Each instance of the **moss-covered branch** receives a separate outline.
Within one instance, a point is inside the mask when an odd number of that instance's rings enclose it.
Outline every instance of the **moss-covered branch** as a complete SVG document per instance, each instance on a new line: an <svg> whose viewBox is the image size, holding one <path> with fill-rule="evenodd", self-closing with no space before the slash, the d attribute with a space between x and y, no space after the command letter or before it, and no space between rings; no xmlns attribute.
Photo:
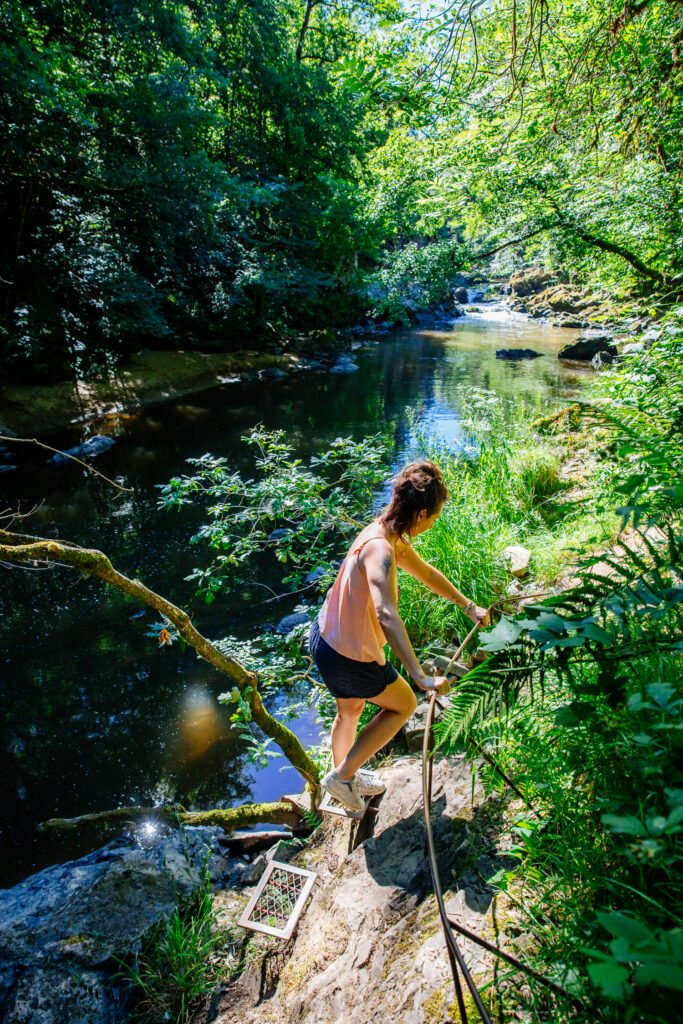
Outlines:
<svg viewBox="0 0 683 1024"><path fill-rule="evenodd" d="M169 806L151 807L130 806L92 813L70 818L52 818L38 825L41 831L69 832L114 828L120 828L125 825L146 822L161 823L175 827L179 825L202 826L219 826L228 831L255 824L264 823L284 824L294 829L301 828L302 818L293 805L287 802L269 802L271 803L245 804L231 809L213 809L205 811L187 811Z"/></svg>
<svg viewBox="0 0 683 1024"><path fill-rule="evenodd" d="M250 707L253 721L278 744L291 763L300 773L314 792L318 791L319 774L318 769L293 732L271 715L264 706L258 688L258 678L240 663L222 651L196 629L187 613L137 580L127 577L114 568L108 557L98 550L81 548L67 542L27 536L0 529L0 561L19 564L60 564L97 578L159 612L173 623L181 637L205 660L230 679L232 683L241 689Z"/></svg>

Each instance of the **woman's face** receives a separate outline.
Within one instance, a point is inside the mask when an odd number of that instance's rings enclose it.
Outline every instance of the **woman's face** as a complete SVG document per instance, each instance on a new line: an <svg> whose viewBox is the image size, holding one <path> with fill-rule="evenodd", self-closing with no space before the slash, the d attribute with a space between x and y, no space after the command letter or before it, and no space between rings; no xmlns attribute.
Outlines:
<svg viewBox="0 0 683 1024"><path fill-rule="evenodd" d="M414 525L410 531L410 536L417 536L429 530L440 516L444 506L442 504L435 512L430 515L424 510L420 511Z"/></svg>

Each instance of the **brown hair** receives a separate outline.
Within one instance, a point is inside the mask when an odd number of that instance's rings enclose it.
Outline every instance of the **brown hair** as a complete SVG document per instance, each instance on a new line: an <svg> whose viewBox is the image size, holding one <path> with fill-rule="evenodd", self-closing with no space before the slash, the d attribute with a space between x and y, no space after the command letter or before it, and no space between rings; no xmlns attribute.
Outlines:
<svg viewBox="0 0 683 1024"><path fill-rule="evenodd" d="M430 461L415 461L406 466L393 480L393 493L389 503L379 516L379 521L401 538L414 525L420 511L425 510L428 517L437 512L448 498L448 491L439 468L436 464Z"/></svg>

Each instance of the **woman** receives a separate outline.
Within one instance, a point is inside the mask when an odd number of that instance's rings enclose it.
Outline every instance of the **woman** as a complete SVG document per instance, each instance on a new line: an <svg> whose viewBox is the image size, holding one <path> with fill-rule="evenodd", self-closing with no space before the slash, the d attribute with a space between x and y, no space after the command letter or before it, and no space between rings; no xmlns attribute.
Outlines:
<svg viewBox="0 0 683 1024"><path fill-rule="evenodd" d="M486 611L465 598L442 573L419 557L412 547L409 539L428 531L440 514L449 494L438 467L431 461L415 461L404 468L394 480L392 497L385 510L355 538L309 634L309 649L324 683L336 699L337 713L332 727L331 742L334 768L322 779L322 787L348 809L357 813L365 810L364 796L383 792L385 787L374 773L359 769L398 732L416 708L416 698L410 686L385 659L384 647L387 641L419 690L448 692L446 678L424 675L398 611L397 567L404 569L438 595L459 605L473 622L489 623ZM366 699L382 709L356 736L357 727Z"/></svg>

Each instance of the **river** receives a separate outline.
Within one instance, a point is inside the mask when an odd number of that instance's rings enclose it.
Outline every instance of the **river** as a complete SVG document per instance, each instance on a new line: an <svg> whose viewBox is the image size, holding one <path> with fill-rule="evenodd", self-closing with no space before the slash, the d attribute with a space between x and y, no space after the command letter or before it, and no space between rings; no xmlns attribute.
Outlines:
<svg viewBox="0 0 683 1024"><path fill-rule="evenodd" d="M338 435L360 436L388 429L395 465L417 453L405 411L414 409L419 421L449 444L458 443L463 384L473 384L525 402L532 417L554 409L580 389L587 371L566 368L556 357L559 348L577 336L575 331L555 329L492 307L458 320L449 328L404 329L357 352L358 372L346 375L303 375L269 383L229 383L192 396L63 431L44 440L62 449L98 432L115 438L117 444L96 461L97 469L134 490L124 495L77 467L49 467L46 452L21 445L17 472L0 477L1 508L37 509L19 528L103 549L120 569L194 611L194 621L208 637L253 636L293 609L295 598L273 605L254 598L254 589L207 606L192 600L192 585L184 580L203 555L187 542L199 520L196 511L158 512L156 486L187 470L185 459L208 452L227 457L236 469L250 470L252 453L239 439L254 424L285 429L303 455L321 449ZM216 701L225 681L190 650L162 647L145 634L157 618L99 583L58 567L44 571L0 568L0 688L5 714L0 736L3 777L0 835L0 885L10 885L34 871L88 850L88 839L41 835L35 825L45 818L172 799L190 808L234 805L243 801L274 799L300 788L298 777L280 758L263 770L249 764L229 720L229 710ZM497 347L532 347L545 356L527 363L496 360ZM311 712L292 724L305 743L318 741L319 728Z"/></svg>

